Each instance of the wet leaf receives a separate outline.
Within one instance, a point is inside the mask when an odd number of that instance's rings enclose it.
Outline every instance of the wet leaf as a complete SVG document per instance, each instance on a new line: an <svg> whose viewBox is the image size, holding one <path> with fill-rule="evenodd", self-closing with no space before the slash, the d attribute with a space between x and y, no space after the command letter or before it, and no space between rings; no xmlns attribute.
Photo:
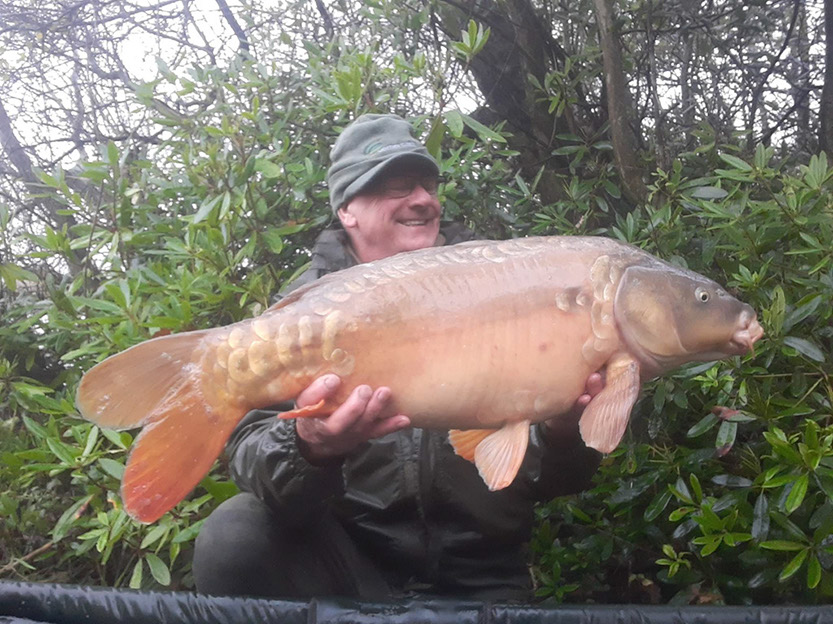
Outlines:
<svg viewBox="0 0 833 624"><path fill-rule="evenodd" d="M808 339L793 336L784 337L784 343L797 351L802 355L816 362L825 362L825 357L821 349Z"/></svg>
<svg viewBox="0 0 833 624"><path fill-rule="evenodd" d="M768 536L770 522L769 517L769 509L768 500L765 494L761 493L756 500L753 512L753 522L751 532L754 539L759 541L764 539Z"/></svg>

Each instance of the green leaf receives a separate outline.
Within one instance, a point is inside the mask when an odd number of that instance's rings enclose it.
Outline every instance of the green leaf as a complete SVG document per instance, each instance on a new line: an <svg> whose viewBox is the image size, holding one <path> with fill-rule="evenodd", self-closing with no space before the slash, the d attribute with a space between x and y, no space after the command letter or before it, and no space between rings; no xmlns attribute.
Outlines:
<svg viewBox="0 0 833 624"><path fill-rule="evenodd" d="M95 446L96 442L98 441L99 429L97 426L92 426L89 430L86 441L85 447L81 455L82 458L85 458L89 456Z"/></svg>
<svg viewBox="0 0 833 624"><path fill-rule="evenodd" d="M271 251L276 254L280 254L283 249L283 237L274 229L267 229L262 235Z"/></svg>
<svg viewBox="0 0 833 624"><path fill-rule="evenodd" d="M143 568L143 560L139 559L134 566L130 579L129 584L130 589L140 589L142 584Z"/></svg>
<svg viewBox="0 0 833 624"><path fill-rule="evenodd" d="M820 583L822 575L822 570L820 562L818 558L815 554L812 554L808 562L807 571L807 587L814 590Z"/></svg>
<svg viewBox="0 0 833 624"><path fill-rule="evenodd" d="M715 448L727 450L733 446L736 439L737 429L737 423L729 420L724 420L720 426L715 441Z"/></svg>
<svg viewBox="0 0 833 624"><path fill-rule="evenodd" d="M117 170L119 166L119 152L118 148L112 140L107 143L107 155L109 163L112 169Z"/></svg>
<svg viewBox="0 0 833 624"><path fill-rule="evenodd" d="M656 496L647 507L642 517L648 522L651 522L657 518L664 511L672 497L671 490L665 489Z"/></svg>
<svg viewBox="0 0 833 624"><path fill-rule="evenodd" d="M808 475L804 473L793 482L792 486L785 502L785 509L788 515L790 514L800 506L804 499L807 492L809 481Z"/></svg>
<svg viewBox="0 0 833 624"><path fill-rule="evenodd" d="M610 196L616 199L620 199L622 194L620 188L616 184L611 181L606 179L603 183L605 190Z"/></svg>
<svg viewBox="0 0 833 624"><path fill-rule="evenodd" d="M669 513L669 520L672 522L677 522L692 513L695 509L691 507L681 507Z"/></svg>
<svg viewBox="0 0 833 624"><path fill-rule="evenodd" d="M94 496L90 495L75 502L73 505L66 509L58 520L52 532L52 539L56 542L63 539L78 519L76 516L80 511Z"/></svg>
<svg viewBox="0 0 833 624"><path fill-rule="evenodd" d="M281 167L267 159L259 158L255 162L254 170L263 174L264 178L268 179L272 179L280 177L283 175L283 171Z"/></svg>
<svg viewBox="0 0 833 624"><path fill-rule="evenodd" d="M788 579L798 572L808 555L808 551L806 549L800 551L782 570L779 576L779 580L784 581Z"/></svg>
<svg viewBox="0 0 833 624"><path fill-rule="evenodd" d="M739 423L744 423L753 422L759 419L755 416L741 411L738 411L724 420L728 422Z"/></svg>
<svg viewBox="0 0 833 624"><path fill-rule="evenodd" d="M461 114L464 123L473 130L483 139L488 139L505 144L506 139L501 135L474 119L468 115Z"/></svg>
<svg viewBox="0 0 833 624"><path fill-rule="evenodd" d="M768 535L769 529L769 508L768 499L763 492L758 497L755 504L753 512L753 522L751 532L754 539L759 541L764 539Z"/></svg>
<svg viewBox="0 0 833 624"><path fill-rule="evenodd" d="M784 292L781 286L779 285L773 288L771 299L772 303L768 311L770 329L774 335L780 335L783 327L785 319L786 301Z"/></svg>
<svg viewBox="0 0 833 624"><path fill-rule="evenodd" d="M802 338L791 336L784 338L784 343L793 348L801 354L810 359L817 362L825 362L825 357L821 349L809 340Z"/></svg>
<svg viewBox="0 0 833 624"><path fill-rule="evenodd" d="M222 502L239 493L239 489L233 481L226 480L224 481L218 481L210 477L206 477L199 483L212 497L216 502Z"/></svg>
<svg viewBox="0 0 833 624"><path fill-rule="evenodd" d="M778 551L798 551L804 549L805 545L801 543L785 540L772 540L763 542L760 544L761 548Z"/></svg>
<svg viewBox="0 0 833 624"><path fill-rule="evenodd" d="M14 264L7 263L5 264L0 264L0 277L6 285L11 291L16 291L16 286L18 281L25 281L38 282L38 277L37 275Z"/></svg>
<svg viewBox="0 0 833 624"><path fill-rule="evenodd" d="M101 434L112 443L121 449L126 450L130 444L132 436L127 432L119 432L108 429L101 429Z"/></svg>
<svg viewBox="0 0 833 624"><path fill-rule="evenodd" d="M437 160L441 160L441 154L442 140L446 130L445 124L440 116L434 119L430 132L425 142L425 146L429 153Z"/></svg>
<svg viewBox="0 0 833 624"><path fill-rule="evenodd" d="M144 558L147 563L153 577L160 585L167 586L170 584L171 579L169 570L167 566L156 554L150 553L146 553Z"/></svg>
<svg viewBox="0 0 833 624"><path fill-rule="evenodd" d="M686 434L687 438L694 438L703 434L713 427L714 424L718 421L718 417L712 413L708 413L699 421L688 430Z"/></svg>
<svg viewBox="0 0 833 624"><path fill-rule="evenodd" d="M728 487L741 488L747 488L752 486L753 482L747 478L736 475L723 474L714 476L711 480L715 484Z"/></svg>
<svg viewBox="0 0 833 624"><path fill-rule="evenodd" d="M703 492L702 487L699 480L695 474L691 473L689 477L689 482L691 486L691 491L694 502L699 504L703 497Z"/></svg>
<svg viewBox="0 0 833 624"><path fill-rule="evenodd" d="M732 167L741 171L746 172L752 171L752 166L743 160L735 156L728 154L722 154L722 152L719 156L721 160L728 164Z"/></svg>
<svg viewBox="0 0 833 624"><path fill-rule="evenodd" d="M109 475L118 480L121 480L123 476L125 468L124 464L115 460L107 458L100 458L98 462L102 469Z"/></svg>
<svg viewBox="0 0 833 624"><path fill-rule="evenodd" d="M692 541L697 544L703 544L703 547L700 552L701 556L706 557L715 552L722 542L722 538L717 535L709 535L696 538Z"/></svg>
<svg viewBox="0 0 833 624"><path fill-rule="evenodd" d="M47 438L46 442L49 448L58 459L65 464L71 465L75 464L75 458L70 449L66 444L52 438Z"/></svg>
<svg viewBox="0 0 833 624"><path fill-rule="evenodd" d="M194 540L199 533L203 523L204 523L205 519L203 519L187 527L179 532L171 541L173 543L178 544Z"/></svg>
<svg viewBox="0 0 833 624"><path fill-rule="evenodd" d="M447 126L452 136L459 139L462 135L464 127L464 123L460 111L456 110L446 111L444 115Z"/></svg>
<svg viewBox="0 0 833 624"><path fill-rule="evenodd" d="M146 549L160 539L169 531L169 527L162 524L158 524L152 528L144 537L140 545L140 549Z"/></svg>
<svg viewBox="0 0 833 624"><path fill-rule="evenodd" d="M23 415L23 420L24 424L29 431L38 438L43 439L48 438L49 434L47 430L42 426L27 416Z"/></svg>
<svg viewBox="0 0 833 624"><path fill-rule="evenodd" d="M692 198L703 199L724 199L728 194L728 192L722 188L710 186L702 186L694 189L690 194Z"/></svg>
<svg viewBox="0 0 833 624"><path fill-rule="evenodd" d="M770 515L773 520L793 537L794 541L805 541L807 538L806 534L803 529L790 520L788 517L779 512L772 510Z"/></svg>
<svg viewBox="0 0 833 624"><path fill-rule="evenodd" d="M219 195L209 200L208 199L204 200L201 206L193 218L192 222L196 224L206 219L219 202L223 199L224 195Z"/></svg>
<svg viewBox="0 0 833 624"><path fill-rule="evenodd" d="M222 201L219 215L221 219L227 216L231 205L232 195L230 191L225 191L222 197Z"/></svg>

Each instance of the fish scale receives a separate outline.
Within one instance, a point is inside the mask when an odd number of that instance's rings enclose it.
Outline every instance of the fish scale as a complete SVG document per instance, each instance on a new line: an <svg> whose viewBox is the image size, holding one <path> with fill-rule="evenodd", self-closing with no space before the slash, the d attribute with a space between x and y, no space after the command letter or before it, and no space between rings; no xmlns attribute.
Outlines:
<svg viewBox="0 0 833 624"><path fill-rule="evenodd" d="M593 371L604 371L607 383L580 415L579 429L586 445L610 453L620 441L642 382L688 361L715 359L746 353L762 333L754 312L709 279L664 262L636 248L611 239L592 237L542 237L498 242L482 241L415 251L333 273L295 291L260 316L227 327L155 338L105 360L87 373L79 386L77 404L83 416L107 428L142 427L127 464L121 490L127 512L141 521L152 522L189 493L209 469L233 429L247 411L292 399L320 375L334 372L343 382L328 401L287 412L282 417L326 417L361 384L390 387L392 410L409 416L414 426L449 430L449 440L463 460L474 461L488 489L510 486L525 454L530 424L554 418L576 419L571 410Z"/></svg>

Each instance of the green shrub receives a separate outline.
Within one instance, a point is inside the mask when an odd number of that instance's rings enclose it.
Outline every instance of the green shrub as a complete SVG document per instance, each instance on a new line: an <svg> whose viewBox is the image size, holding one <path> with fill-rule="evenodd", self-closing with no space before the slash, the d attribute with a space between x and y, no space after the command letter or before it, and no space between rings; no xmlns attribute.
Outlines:
<svg viewBox="0 0 833 624"><path fill-rule="evenodd" d="M590 233L617 237L722 281L758 310L767 333L753 355L715 364L693 365L647 385L625 444L604 461L591 492L542 506L533 546L539 595L561 601L820 602L831 599L832 412L830 303L833 299L833 177L824 154L799 167L773 164L771 152L761 146L749 164L726 148L704 145L654 176L651 205L631 209L622 199L605 142L562 137L572 161L562 202L543 206L535 193L537 179L525 180L515 173L501 128L488 129L456 110L421 120L447 180L441 191L448 217L464 219L486 236L501 238L532 233ZM262 312L280 287L304 267L314 236L331 219L323 183L329 147L340 126L358 112L395 110L408 116L425 112L407 107L409 80L425 71L424 58L397 59L397 72L382 71L365 55L345 55L334 65L309 43L310 64L304 78L245 62L224 71L195 69L186 79L168 72L138 93L149 104L154 88L176 88L210 105L194 118L162 117L155 121L169 130L168 140L153 154L139 154L108 144L97 161L82 164L77 174L98 192L85 197L72 190L61 172L41 174L43 186L80 224L67 229L46 229L25 241L36 250L27 257L0 264L0 305L5 321L0 332L0 554L7 578L143 587L191 588L190 550L203 518L234 491L221 462L186 501L150 527L134 523L122 511L117 488L132 434L103 431L77 418L72 398L81 374L106 356L162 332L177 332L229 323ZM14 258L15 241L7 239L8 210L0 210L1 247ZM85 269L66 278L69 250L84 252ZM374 81L377 108L365 109L362 86Z"/></svg>
<svg viewBox="0 0 833 624"><path fill-rule="evenodd" d="M601 232L626 240L722 282L758 310L766 332L754 354L715 364L692 365L649 384L634 412L629 442L605 459L593 489L576 499L559 499L540 509L542 524L533 543L540 595L562 600L703 603L827 603L833 595L833 363L833 309L833 174L823 153L797 169L771 164L772 152L759 146L751 164L729 153L702 152L679 159L671 172L657 172L652 189L654 200L652 207L618 216L615 226Z"/></svg>

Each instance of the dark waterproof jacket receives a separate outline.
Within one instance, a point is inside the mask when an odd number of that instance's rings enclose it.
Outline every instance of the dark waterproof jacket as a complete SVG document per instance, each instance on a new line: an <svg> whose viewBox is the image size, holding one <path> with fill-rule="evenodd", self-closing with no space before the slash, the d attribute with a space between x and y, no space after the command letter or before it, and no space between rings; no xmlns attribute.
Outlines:
<svg viewBox="0 0 833 624"><path fill-rule="evenodd" d="M531 536L534 503L584 489L598 465L600 455L584 446L580 439L559 442L557 448L543 438L539 425L533 426L526 458L515 481L505 489L490 493L473 465L455 454L445 432L413 428L370 441L343 459L324 466L310 465L298 450L294 420L276 420L274 411L260 410L248 414L235 430L228 445L232 477L241 489L253 493L266 502L283 521L299 527L329 509L361 548L380 566L393 586L427 593L477 597L479 591L493 595L496 588L503 599L529 598L526 545ZM346 234L341 228L324 230L314 247L311 266L292 286L301 286L325 274L357 264L348 247ZM474 238L472 232L457 223L441 228L442 244L453 244Z"/></svg>

